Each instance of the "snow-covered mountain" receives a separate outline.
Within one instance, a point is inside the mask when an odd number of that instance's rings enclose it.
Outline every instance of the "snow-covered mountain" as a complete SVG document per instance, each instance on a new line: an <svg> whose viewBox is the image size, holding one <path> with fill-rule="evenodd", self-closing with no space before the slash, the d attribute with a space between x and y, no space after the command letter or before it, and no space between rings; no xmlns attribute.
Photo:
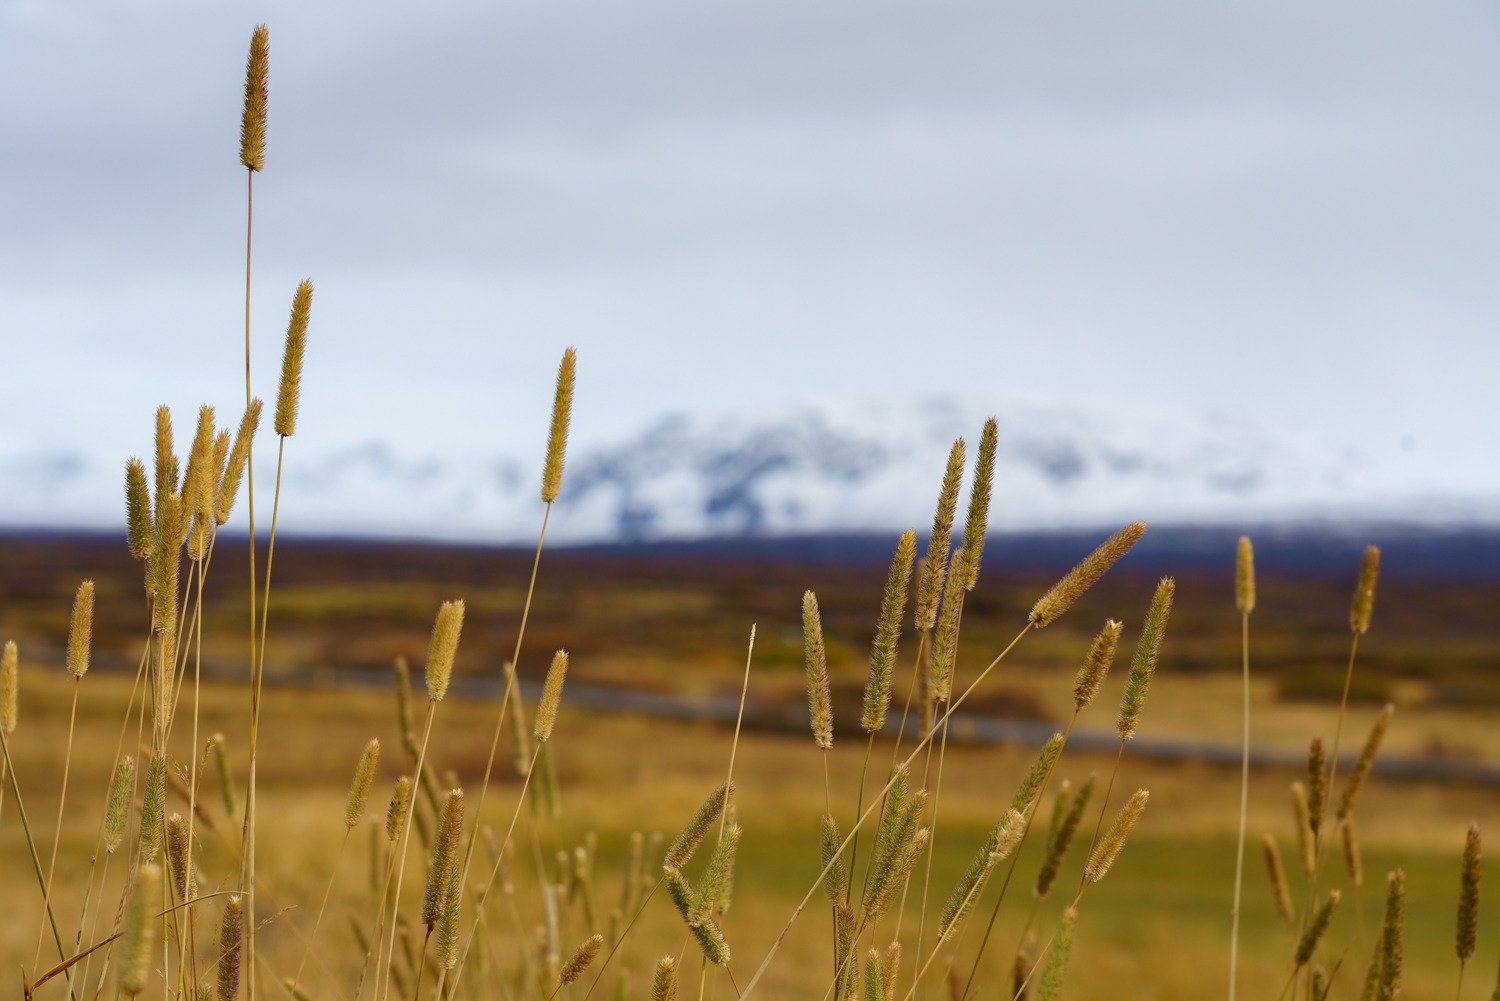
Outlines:
<svg viewBox="0 0 1500 1001"><path fill-rule="evenodd" d="M921 528L927 523L949 445L958 436L975 445L986 413L943 400L826 410L816 407L764 416L663 414L642 426L577 433L549 534L558 541L633 541L733 535L769 535ZM1382 450L1314 439L1296 429L1222 415L1139 412L1128 417L1070 409L1021 408L997 413L1000 441L991 523L1006 529L1065 528L1129 520L1217 524L1382 518L1421 523L1500 524L1500 496L1486 468L1466 479L1433 475L1432 461L1396 444ZM353 440L317 454L291 450L282 500L282 526L300 532L419 536L517 542L533 536L541 508L536 496L541 444L534 455L500 454L471 439L457 438L416 451L373 440ZM6 454L0 445L0 478L9 485L0 503L0 525L107 526L118 522L118 466L77 452Z"/></svg>

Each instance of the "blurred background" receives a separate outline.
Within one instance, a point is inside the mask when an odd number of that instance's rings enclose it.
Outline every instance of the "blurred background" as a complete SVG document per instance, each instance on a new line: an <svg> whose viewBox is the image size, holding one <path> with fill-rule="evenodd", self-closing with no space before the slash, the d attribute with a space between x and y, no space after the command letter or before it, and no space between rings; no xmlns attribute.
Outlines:
<svg viewBox="0 0 1500 1001"><path fill-rule="evenodd" d="M243 401L244 171L237 159L242 70L250 28L269 23L272 54L267 169L256 177L253 374L258 395L273 394L292 289L305 276L316 284L299 428L287 448L267 665L291 767L265 775L290 831L313 832L371 731L398 747L388 695L393 658L421 663L437 602L462 595L469 610L455 694L471 727L446 733L440 756L467 783L481 767L500 664L512 656L541 510L537 494L555 366L565 345L580 352L572 442L520 666L530 692L555 647L571 649L577 735L557 752L562 788L609 849L635 829L674 828L726 753L750 625L756 624L745 796L772 801L795 747L809 784L757 838L770 882L739 930L753 955L815 869L816 762L804 740L800 594L812 587L822 603L840 727L853 731L885 564L901 530L926 531L949 443L998 418L999 451L984 577L966 609L960 670L970 677L1013 635L1039 591L1124 520L1148 520L1148 538L1066 621L1029 640L969 707L954 753L953 834L937 865L957 869L1038 743L1070 714L1070 676L1105 615L1126 620L1128 647L1157 577L1175 575L1179 600L1130 776L1157 794L1116 895L1100 894L1077 998L1191 998L1222 981L1238 800L1239 628L1231 581L1235 538L1255 537L1263 592L1254 620L1255 824L1291 845L1285 795L1313 734L1331 735L1345 671L1348 600L1365 543L1385 552L1374 627L1361 647L1346 753L1388 700L1398 708L1365 836L1373 874L1400 862L1413 874L1412 987L1422 997L1450 989L1452 898L1465 827L1493 817L1500 780L1500 446L1497 156L1500 12L1487 5L1059 3L1038 8L975 2L370 4L366 5L0 2L0 328L7 418L0 445L0 633L24 651L23 719L58 731L68 717L61 658L73 588L97 579L98 719L116 719L145 635L140 573L123 546L122 464L151 454L154 408L170 404L184 448L199 403L233 426ZM204 599L204 675L237 684L246 676L244 545L223 551ZM1272 992L1287 950L1252 856L1247 949ZM1080 724L1073 780L1112 762L1108 706ZM18 770L45 816L56 752L20 748ZM788 861L766 847L782 836L807 840L806 858ZM624 785L643 799L612 813L596 800ZM242 742L245 722L226 708L213 725ZM0 828L0 852L22 859L18 832ZM599 751L623 745L634 757L599 768ZM1496 935L1487 921L1479 960L1488 974ZM263 434L257 468L272 469L274 441ZM1378 921L1379 889L1358 905ZM243 503L225 532L243 536Z"/></svg>

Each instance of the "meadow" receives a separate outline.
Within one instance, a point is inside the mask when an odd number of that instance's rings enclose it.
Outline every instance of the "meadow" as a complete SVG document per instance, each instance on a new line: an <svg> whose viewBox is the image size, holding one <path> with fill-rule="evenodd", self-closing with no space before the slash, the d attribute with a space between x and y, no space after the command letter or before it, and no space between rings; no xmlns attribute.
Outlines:
<svg viewBox="0 0 1500 1001"><path fill-rule="evenodd" d="M986 545L990 483L1005 455L993 421L933 461L936 513L918 512L883 563L713 561L550 552L543 541L562 490L578 359L563 351L548 439L539 445L536 552L311 542L287 536L279 479L295 455L302 354L314 323L310 282L293 293L275 402L263 407L247 377L243 416L156 414L150 463L130 461L118 540L10 540L0 560L0 740L5 774L0 833L7 921L0 922L0 966L18 971L22 996L379 998L928 998L1477 997L1490 989L1495 934L1478 920L1479 822L1495 796L1484 784L1394 782L1366 771L1377 754L1480 764L1494 760L1492 582L1379 579L1378 550L1323 575L1255 578L1248 539L1217 574L1149 577L1128 569L1143 523L1100 535L1073 568L1007 568ZM568 686L669 692L797 713L805 733L577 710ZM1256 747L1305 756L1305 764L1254 769L1132 752L1135 736L1237 745L1247 710ZM268 37L257 29L248 59L240 154L250 188L264 163ZM963 740L967 716L1016 718L1057 730L1046 743L981 746ZM1261 835L1271 835L1291 887L1275 895L1261 858ZM1247 838L1240 923L1232 929L1241 831ZM1119 733L1117 749L1081 751L1069 738ZM457 692L468 678L488 679L497 697L464 699ZM248 538L225 528L238 503L251 510ZM246 305L246 353L259 343Z"/></svg>

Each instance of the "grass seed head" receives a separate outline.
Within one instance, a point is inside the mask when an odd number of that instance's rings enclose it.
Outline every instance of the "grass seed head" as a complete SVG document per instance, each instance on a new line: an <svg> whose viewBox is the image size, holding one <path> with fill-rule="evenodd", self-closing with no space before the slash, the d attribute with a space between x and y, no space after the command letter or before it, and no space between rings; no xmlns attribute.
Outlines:
<svg viewBox="0 0 1500 1001"><path fill-rule="evenodd" d="M1351 884L1356 887L1361 887L1363 883L1362 857L1353 819L1349 818L1340 825L1341 842L1347 874Z"/></svg>
<svg viewBox="0 0 1500 1001"><path fill-rule="evenodd" d="M955 671L962 616L966 593L962 585L968 562L968 550L963 546L954 551L948 569L936 629L936 636L932 658L932 693L935 700L943 704L951 699L953 677Z"/></svg>
<svg viewBox="0 0 1500 1001"><path fill-rule="evenodd" d="M835 818L830 814L825 813L820 820L820 852L822 865L826 872L823 882L825 893L831 903L835 903L845 898L848 888L848 872L842 855L839 851L843 839Z"/></svg>
<svg viewBox="0 0 1500 1001"><path fill-rule="evenodd" d="M1352 632L1357 635L1363 635L1368 631L1372 614L1380 562L1380 551L1378 547L1371 545L1365 547L1355 591L1352 599L1349 622Z"/></svg>
<svg viewBox="0 0 1500 1001"><path fill-rule="evenodd" d="M1263 850L1270 886L1277 912L1284 924L1291 928L1295 919L1293 904L1289 886L1279 847L1271 835L1265 834L1263 838Z"/></svg>
<svg viewBox="0 0 1500 1001"><path fill-rule="evenodd" d="M139 837L140 845L140 858L146 862L153 862L161 852L163 832L166 778L166 759L161 753L151 755L147 770L144 799L141 816Z"/></svg>
<svg viewBox="0 0 1500 1001"><path fill-rule="evenodd" d="M1147 528L1144 522L1136 522L1122 528L1082 560L1049 589L1035 604L1029 615L1030 624L1038 628L1045 627L1055 621L1138 541Z"/></svg>
<svg viewBox="0 0 1500 1001"><path fill-rule="evenodd" d="M372 738L364 747L353 777L346 801L345 820L346 828L352 830L363 817L367 798L373 779L380 752L380 740Z"/></svg>
<svg viewBox="0 0 1500 1001"><path fill-rule="evenodd" d="M151 555L153 540L152 513L151 502L143 463L137 458L131 457L126 464L125 500L126 504L127 543L131 557L143 562Z"/></svg>
<svg viewBox="0 0 1500 1001"><path fill-rule="evenodd" d="M7 641L0 655L0 730L8 734L15 731L18 720L18 706L19 668L18 649L15 641Z"/></svg>
<svg viewBox="0 0 1500 1001"><path fill-rule="evenodd" d="M1153 596L1136 648L1121 705L1117 729L1122 740L1128 740L1135 735L1139 715L1143 708L1147 692L1155 672L1175 593L1175 579L1168 577L1160 581Z"/></svg>
<svg viewBox="0 0 1500 1001"><path fill-rule="evenodd" d="M569 960L562 967L559 977L559 988L566 987L576 982L594 960L602 948L604 940L601 934L593 934L581 944Z"/></svg>
<svg viewBox="0 0 1500 1001"><path fill-rule="evenodd" d="M1406 878L1404 870L1396 869L1388 875L1388 888L1380 936L1378 989L1375 996L1382 1001L1395 998L1400 994L1404 959L1404 917L1406 890Z"/></svg>
<svg viewBox="0 0 1500 1001"><path fill-rule="evenodd" d="M387 811L385 828L388 841L392 843L396 842L404 825L410 803L411 781L410 776L402 775L396 781Z"/></svg>
<svg viewBox="0 0 1500 1001"><path fill-rule="evenodd" d="M180 813L174 812L165 823L167 868L177 901L185 901L196 895L196 887L189 861L189 833L187 821Z"/></svg>
<svg viewBox="0 0 1500 1001"><path fill-rule="evenodd" d="M947 566L953 524L965 457L965 441L960 438L952 444L939 491L933 525L929 538L925 557L919 573L914 622L919 630L931 630L936 622L939 599Z"/></svg>
<svg viewBox="0 0 1500 1001"><path fill-rule="evenodd" d="M298 413L301 377L303 368L313 286L309 280L302 280L296 289L285 341L281 376L273 425L275 433L284 438L292 436L295 432Z"/></svg>
<svg viewBox="0 0 1500 1001"><path fill-rule="evenodd" d="M1394 713L1394 704L1388 703L1383 708L1374 723L1354 767L1347 779L1336 815L1338 820L1346 820L1350 815L1356 798L1371 770L1377 752Z"/></svg>
<svg viewBox="0 0 1500 1001"><path fill-rule="evenodd" d="M1122 808L1109 831L1096 847L1090 857L1085 870L1087 880L1097 883L1107 874L1122 848L1130 832L1143 810L1149 798L1149 791L1139 788Z"/></svg>
<svg viewBox="0 0 1500 1001"><path fill-rule="evenodd" d="M263 24L256 27L252 34L247 61L240 139L240 161L249 171L258 172L263 169L265 144L268 91L268 27Z"/></svg>
<svg viewBox="0 0 1500 1001"><path fill-rule="evenodd" d="M651 1001L675 1001L677 994L676 960L674 956L668 954L659 960L654 970Z"/></svg>
<svg viewBox="0 0 1500 1001"><path fill-rule="evenodd" d="M576 375L576 350L570 346L564 352L557 375L541 488L541 499L550 505L558 497L564 469Z"/></svg>
<svg viewBox="0 0 1500 1001"><path fill-rule="evenodd" d="M1056 1001L1061 995L1077 920L1077 912L1075 907L1069 907L1064 914L1041 978L1038 993L1038 1001Z"/></svg>
<svg viewBox="0 0 1500 1001"><path fill-rule="evenodd" d="M66 663L67 671L76 679L80 679L89 669L95 598L95 585L93 580L84 580L77 589L72 610L67 644Z"/></svg>
<svg viewBox="0 0 1500 1001"><path fill-rule="evenodd" d="M145 987L151 968L151 956L158 924L152 915L161 892L161 868L156 864L143 864L137 869L124 913L123 927L118 948L118 987L121 993L133 997L141 993Z"/></svg>
<svg viewBox="0 0 1500 1001"><path fill-rule="evenodd" d="M232 895L226 901L221 921L219 945L220 954L217 971L217 1001L234 1001L238 997L241 965L241 947L243 931L243 904L240 895Z"/></svg>
<svg viewBox="0 0 1500 1001"><path fill-rule="evenodd" d="M1248 614L1254 609L1256 598L1253 547L1249 536L1240 536L1236 549L1235 582L1236 607L1243 614Z"/></svg>
<svg viewBox="0 0 1500 1001"><path fill-rule="evenodd" d="M669 847L663 860L663 867L681 870L692 858L711 826L719 817L734 789L733 783L723 783L712 791Z"/></svg>
<svg viewBox="0 0 1500 1001"><path fill-rule="evenodd" d="M1076 791L1069 796L1066 782L1059 793L1053 822L1046 844L1042 863L1039 869L1033 892L1037 899L1043 899L1049 894L1064 859L1075 837L1088 802L1092 795L1095 779L1091 774Z"/></svg>
<svg viewBox="0 0 1500 1001"><path fill-rule="evenodd" d="M1122 622L1110 619L1104 625L1093 641L1089 651L1075 678L1074 691L1075 709L1081 710L1089 705L1096 696L1114 661L1123 628Z"/></svg>
<svg viewBox="0 0 1500 1001"><path fill-rule="evenodd" d="M260 419L263 404L259 398L252 400L245 411L228 453L215 501L215 521L220 525L227 523L241 484Z"/></svg>
<svg viewBox="0 0 1500 1001"><path fill-rule="evenodd" d="M1320 831L1324 815L1327 798L1327 762L1322 737L1315 737L1310 741L1308 763L1308 816L1309 828L1315 836Z"/></svg>
<svg viewBox="0 0 1500 1001"><path fill-rule="evenodd" d="M1460 894L1457 918L1456 951L1460 961L1466 963L1473 955L1476 947L1481 863L1481 843L1479 826L1475 822L1468 829L1463 857Z"/></svg>
<svg viewBox="0 0 1500 1001"><path fill-rule="evenodd" d="M1012 803L1012 809L1021 813L1028 813L1047 775L1051 772L1064 746L1064 735L1056 731L1045 743L1020 783Z"/></svg>
<svg viewBox="0 0 1500 1001"><path fill-rule="evenodd" d="M1313 915L1299 941L1294 957L1295 965L1299 968L1305 966L1311 959L1323 935L1327 930L1333 912L1340 900L1340 891L1331 889L1326 900Z"/></svg>
<svg viewBox="0 0 1500 1001"><path fill-rule="evenodd" d="M900 538L890 564L883 594L864 697L860 727L868 734L878 733L884 726L889 709L891 688L902 619L906 604L915 549L915 531L907 531Z"/></svg>
<svg viewBox="0 0 1500 1001"><path fill-rule="evenodd" d="M804 592L802 609L804 654L811 726L816 745L825 750L832 747L833 739L833 724L830 685L819 609L815 593L810 590Z"/></svg>
<svg viewBox="0 0 1500 1001"><path fill-rule="evenodd" d="M429 700L436 702L444 698L449 685L462 630L465 607L463 599L445 602L441 605L436 617L430 640L425 677Z"/></svg>
<svg viewBox="0 0 1500 1001"><path fill-rule="evenodd" d="M557 650L554 655L545 678L542 694L538 703L535 717L533 734L538 743L547 743L555 726L565 679L569 662L569 656L566 650Z"/></svg>
<svg viewBox="0 0 1500 1001"><path fill-rule="evenodd" d="M968 591L976 586L981 557L983 552L991 494L997 442L997 422L992 416L986 421L982 431L962 540L966 555L962 585Z"/></svg>
<svg viewBox="0 0 1500 1001"><path fill-rule="evenodd" d="M462 789L452 789L447 795L433 846L421 914L421 922L431 928L437 923L458 861L458 844L463 826L464 796Z"/></svg>
<svg viewBox="0 0 1500 1001"><path fill-rule="evenodd" d="M135 757L127 756L119 759L114 768L106 810L103 839L106 853L113 854L122 842L132 793L135 770Z"/></svg>

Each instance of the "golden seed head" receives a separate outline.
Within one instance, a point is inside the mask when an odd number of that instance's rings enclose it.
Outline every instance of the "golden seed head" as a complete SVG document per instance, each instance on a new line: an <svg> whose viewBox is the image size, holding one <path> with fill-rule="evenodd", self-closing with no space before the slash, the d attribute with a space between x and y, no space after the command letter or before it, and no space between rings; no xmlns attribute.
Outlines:
<svg viewBox="0 0 1500 1001"><path fill-rule="evenodd" d="M430 700L435 702L443 699L449 686L463 623L465 604L461 599L442 603L438 612L431 636L425 674L427 691Z"/></svg>
<svg viewBox="0 0 1500 1001"><path fill-rule="evenodd" d="M882 599L864 697L861 724L863 731L870 734L878 733L884 726L889 708L891 687L902 618L907 600L911 570L915 552L915 531L907 531L900 538L891 562Z"/></svg>
<svg viewBox="0 0 1500 1001"><path fill-rule="evenodd" d="M830 903L835 903L844 899L848 890L848 871L843 856L839 851L843 839L835 818L830 814L825 813L820 820L820 851L823 870L827 872L823 880L824 889Z"/></svg>
<svg viewBox="0 0 1500 1001"><path fill-rule="evenodd" d="M1310 742L1308 762L1308 806L1309 828L1316 836L1322 825L1327 797L1327 764L1322 737L1316 737Z"/></svg>
<svg viewBox="0 0 1500 1001"><path fill-rule="evenodd" d="M1351 630L1357 635L1364 635L1369 630L1379 572L1380 552L1378 547L1369 544L1364 551L1359 576L1351 604L1350 621Z"/></svg>
<svg viewBox="0 0 1500 1001"><path fill-rule="evenodd" d="M219 525L225 524L228 520L242 480L262 411L262 401L257 398L252 400L244 413L228 454L215 502L215 518Z"/></svg>
<svg viewBox="0 0 1500 1001"><path fill-rule="evenodd" d="M916 601L915 622L918 630L929 630L935 626L941 589L947 568L952 529L965 456L965 442L961 438L956 440L951 447L941 484L932 528L925 557L919 575Z"/></svg>
<svg viewBox="0 0 1500 1001"><path fill-rule="evenodd" d="M238 997L241 965L241 949L243 926L243 904L240 895L232 895L227 899L221 921L219 946L220 954L217 973L217 1001L234 1001Z"/></svg>
<svg viewBox="0 0 1500 1001"><path fill-rule="evenodd" d="M712 791L669 847L663 859L663 867L681 870L691 859L714 821L719 817L734 789L733 783L724 783Z"/></svg>
<svg viewBox="0 0 1500 1001"><path fill-rule="evenodd" d="M7 641L0 655L0 730L8 734L15 731L18 720L18 649L15 641Z"/></svg>
<svg viewBox="0 0 1500 1001"><path fill-rule="evenodd" d="M833 724L830 685L819 607L814 592L809 590L804 593L802 614L805 663L811 727L816 746L825 750L832 747L833 739Z"/></svg>
<svg viewBox="0 0 1500 1001"><path fill-rule="evenodd" d="M1295 921L1294 910L1290 890L1278 845L1271 835L1265 834L1263 838L1263 852L1273 897L1278 914L1285 925L1291 927Z"/></svg>
<svg viewBox="0 0 1500 1001"><path fill-rule="evenodd" d="M159 634L173 631L177 628L181 542L180 526L183 522L183 508L181 494L173 493L159 499L155 528L155 538L150 567L153 607L153 629Z"/></svg>
<svg viewBox="0 0 1500 1001"><path fill-rule="evenodd" d="M1085 872L1087 880L1097 883L1106 875L1122 848L1128 835L1142 812L1149 798L1149 791L1139 788L1121 810L1108 833L1095 848L1088 861Z"/></svg>
<svg viewBox="0 0 1500 1001"><path fill-rule="evenodd" d="M178 901L185 901L196 895L196 887L189 866L189 834L187 822L181 814L174 812L167 820L165 825L167 866L173 890Z"/></svg>
<svg viewBox="0 0 1500 1001"><path fill-rule="evenodd" d="M1238 541L1236 552L1235 577L1236 608L1243 614L1248 614L1254 609L1256 597L1253 547L1249 536L1241 536Z"/></svg>
<svg viewBox="0 0 1500 1001"><path fill-rule="evenodd" d="M76 679L82 677L89 669L95 593L94 580L86 580L81 583L76 592L69 629L66 659L67 670Z"/></svg>
<svg viewBox="0 0 1500 1001"><path fill-rule="evenodd" d="M143 561L150 557L153 537L151 502L143 463L137 458L133 457L126 462L126 483L125 487L127 532L127 541L130 554L135 559Z"/></svg>
<svg viewBox="0 0 1500 1001"><path fill-rule="evenodd" d="M1297 967L1305 966L1311 959L1330 922L1332 913L1339 902L1341 896L1339 890L1331 890L1326 900L1315 913L1304 932L1296 950L1294 960Z"/></svg>
<svg viewBox="0 0 1500 1001"><path fill-rule="evenodd" d="M276 434L284 438L294 434L298 412L300 388L313 288L310 281L304 279L296 288L285 343L281 376L273 425Z"/></svg>
<svg viewBox="0 0 1500 1001"><path fill-rule="evenodd" d="M263 169L265 144L268 89L268 28L263 24L255 28L252 35L247 62L242 119L240 161L249 171L258 172Z"/></svg>
<svg viewBox="0 0 1500 1001"><path fill-rule="evenodd" d="M654 973L651 1000L656 1001L675 1001L677 994L676 961L675 957L671 955L666 955L659 960Z"/></svg>
<svg viewBox="0 0 1500 1001"><path fill-rule="evenodd" d="M397 778L387 810L385 831L389 842L395 843L398 838L404 825L410 798L411 778L404 775Z"/></svg>
<svg viewBox="0 0 1500 1001"><path fill-rule="evenodd" d="M1394 713L1394 704L1388 703L1383 708L1374 723L1355 765L1346 781L1346 785L1336 815L1341 822L1349 817L1355 800L1373 766L1374 759Z"/></svg>
<svg viewBox="0 0 1500 1001"><path fill-rule="evenodd" d="M458 844L462 830L464 809L464 795L462 789L451 789L447 795L434 842L421 915L421 922L430 927L436 924L441 913L458 860Z"/></svg>
<svg viewBox="0 0 1500 1001"><path fill-rule="evenodd" d="M578 980L598 955L604 942L603 936L595 933L582 943L561 970L559 976L559 988L570 985Z"/></svg>
<svg viewBox="0 0 1500 1001"><path fill-rule="evenodd" d="M366 745L361 755L347 796L345 818L346 828L352 830L363 817L368 793L372 783L380 751L380 741L373 738Z"/></svg>
<svg viewBox="0 0 1500 1001"><path fill-rule="evenodd" d="M1476 947L1481 863L1481 842L1479 825L1475 823L1468 828L1462 866L1460 895L1457 919L1456 950L1458 958L1465 963L1473 956Z"/></svg>
<svg viewBox="0 0 1500 1001"><path fill-rule="evenodd" d="M161 404L157 409L155 417L155 491L158 505L165 495L178 492L178 460L173 449L173 430L170 408Z"/></svg>
<svg viewBox="0 0 1500 1001"><path fill-rule="evenodd" d="M182 491L186 516L198 516L206 521L212 518L214 495L216 491L218 474L213 457L215 434L215 409L204 404L200 409L184 475Z"/></svg>
<svg viewBox="0 0 1500 1001"><path fill-rule="evenodd" d="M533 734L539 743L545 743L551 736L556 720L569 661L569 656L566 650L558 650L554 655L545 678L543 691L537 706Z"/></svg>
<svg viewBox="0 0 1500 1001"><path fill-rule="evenodd" d="M1095 638L1086 657L1075 678L1074 694L1075 708L1080 710L1088 706L1096 696L1106 677L1115 657L1123 627L1122 623L1112 619L1107 621Z"/></svg>
<svg viewBox="0 0 1500 1001"><path fill-rule="evenodd" d="M151 969L151 955L156 935L156 922L152 916L161 892L161 868L154 864L143 864L137 870L124 914L123 928L118 948L118 988L125 995L133 997L141 993L145 986Z"/></svg>
<svg viewBox="0 0 1500 1001"><path fill-rule="evenodd" d="M1095 781L1094 776L1090 775L1075 793L1070 794L1068 783L1064 781L1058 794L1053 817L1045 847L1043 862L1039 869L1033 892L1036 899L1043 899L1049 894L1064 858L1072 843L1093 790Z"/></svg>
<svg viewBox="0 0 1500 1001"><path fill-rule="evenodd" d="M1069 571L1038 600L1031 611L1029 619L1032 625L1041 628L1054 622L1137 542L1146 530L1145 522L1136 522L1124 527L1104 542Z"/></svg>
<svg viewBox="0 0 1500 1001"><path fill-rule="evenodd" d="M565 350L558 370L541 487L541 499L549 504L557 499L562 479L570 422L576 372L576 350L570 347Z"/></svg>
<svg viewBox="0 0 1500 1001"><path fill-rule="evenodd" d="M1404 959L1404 915L1406 888L1405 870L1396 869L1388 876L1388 889L1380 937L1379 969L1377 998L1385 999L1397 997L1400 992Z"/></svg>
<svg viewBox="0 0 1500 1001"><path fill-rule="evenodd" d="M982 431L962 542L966 555L962 584L966 590L972 590L976 584L985 538L997 443L997 423L993 417L987 420Z"/></svg>
<svg viewBox="0 0 1500 1001"><path fill-rule="evenodd" d="M932 658L932 695L937 702L946 703L951 697L966 590L963 586L968 564L968 551L965 546L954 551L947 572L936 628L936 637Z"/></svg>

